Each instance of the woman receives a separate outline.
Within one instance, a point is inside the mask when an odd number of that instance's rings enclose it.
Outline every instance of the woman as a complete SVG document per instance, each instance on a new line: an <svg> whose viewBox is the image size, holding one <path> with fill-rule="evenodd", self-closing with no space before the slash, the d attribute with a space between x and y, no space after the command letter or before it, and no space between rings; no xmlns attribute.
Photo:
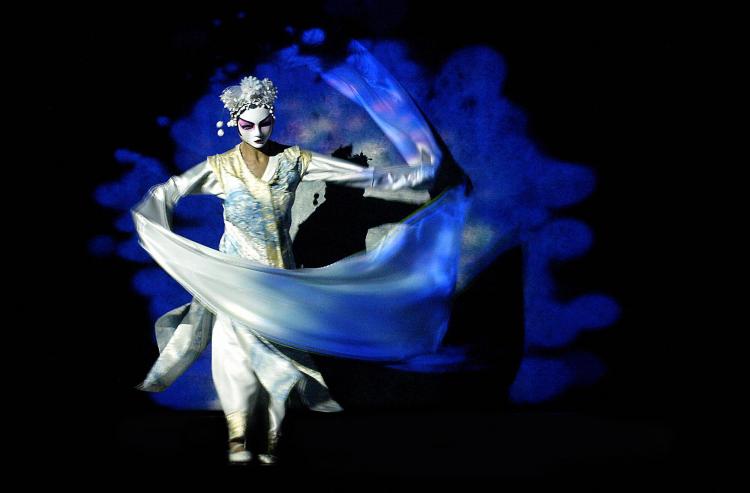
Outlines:
<svg viewBox="0 0 750 493"><path fill-rule="evenodd" d="M151 216L163 215L163 223L171 229L171 214L180 197L191 194L213 194L223 199L225 229L218 248L221 252L273 267L287 269L296 269L289 230L296 189L300 181L323 180L354 187L396 190L404 188L427 189L433 183L436 168L423 153L423 164L372 168L365 167L294 146L285 146L270 140L275 122L273 107L278 93L271 80L251 77L243 78L240 85L227 88L220 96L231 116L227 126L237 126L241 143L224 153L208 157L205 161L155 187L135 210ZM194 355L200 351L210 334L212 342L212 376L227 423L229 434L229 463L246 464L253 459L247 444L248 421L254 409L261 387L268 393L268 447L258 458L262 465L277 462L277 449L288 398L292 389L297 389L303 403L312 410L323 412L337 412L343 409L329 394L327 385L307 351L272 342L245 323L240 322L220 310L210 314L202 304L195 300L164 315L156 323L161 356L144 383L137 387L143 390L162 390L186 368L189 358L165 371L165 361L172 355L172 363L181 358L171 354L191 347ZM182 340L180 349L180 330L191 327L191 336Z"/></svg>

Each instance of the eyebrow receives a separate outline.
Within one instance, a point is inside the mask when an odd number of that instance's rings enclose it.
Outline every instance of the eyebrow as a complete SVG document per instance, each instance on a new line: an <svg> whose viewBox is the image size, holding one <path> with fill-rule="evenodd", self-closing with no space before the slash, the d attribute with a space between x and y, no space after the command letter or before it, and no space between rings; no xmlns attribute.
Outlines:
<svg viewBox="0 0 750 493"><path fill-rule="evenodd" d="M270 114L269 115L259 122L259 123L263 123L264 122L270 118L274 116ZM239 119L241 122L250 123L248 124L252 124L254 123L243 119L240 116Z"/></svg>

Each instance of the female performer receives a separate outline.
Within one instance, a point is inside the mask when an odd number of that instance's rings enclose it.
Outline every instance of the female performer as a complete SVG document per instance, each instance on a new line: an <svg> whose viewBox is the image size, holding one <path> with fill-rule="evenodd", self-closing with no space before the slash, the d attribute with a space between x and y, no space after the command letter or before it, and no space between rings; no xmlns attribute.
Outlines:
<svg viewBox="0 0 750 493"><path fill-rule="evenodd" d="M275 124L274 106L278 91L271 80L248 76L239 85L228 87L220 96L231 117L226 126L237 126L241 143L221 154L209 156L205 161L153 188L136 210L162 213L165 224L171 227L172 211L181 197L191 194L212 194L223 199L224 232L218 249L222 252L276 268L296 269L289 230L291 225L291 210L299 181L321 180L361 188L371 187L382 190L427 189L434 181L436 166L424 159L422 164L381 167L366 167L301 148L297 145L288 146L269 140ZM169 336L177 335L181 326L203 326L202 335L187 341L200 349L210 335L212 346L212 377L227 422L229 439L228 456L230 463L248 464L253 456L247 445L248 421L254 409L261 385L268 394L268 447L258 458L261 464L274 464L277 460L277 449L288 398L292 389L297 389L303 403L312 410L323 412L342 412L341 406L329 396L327 385L307 351L269 341L251 326L220 311L207 314L205 306L195 300L166 314L157 321L157 336L160 328L168 327ZM138 387L143 390L161 390L168 384L156 379L155 375L165 375L157 363L145 382ZM162 356L167 357L177 338L164 337L159 343ZM172 370L173 379L185 369L184 364Z"/></svg>

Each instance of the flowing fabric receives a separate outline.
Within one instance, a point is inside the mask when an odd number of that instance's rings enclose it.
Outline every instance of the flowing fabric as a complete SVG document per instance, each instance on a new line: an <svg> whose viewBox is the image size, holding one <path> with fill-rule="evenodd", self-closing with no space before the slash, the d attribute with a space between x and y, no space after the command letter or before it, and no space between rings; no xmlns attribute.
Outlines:
<svg viewBox="0 0 750 493"><path fill-rule="evenodd" d="M455 289L463 228L470 201L465 185L461 184L445 190L392 229L375 248L355 254L322 268L284 269L261 264L248 259L230 255L195 242L171 231L165 198L152 188L147 197L131 210L140 244L164 270L193 295L194 301L164 315L156 324L161 356L140 389L161 391L180 375L207 345L213 314L226 315L252 328L260 335L277 344L315 353L366 360L394 362L436 353L448 326L452 296ZM441 154L429 127L408 95L382 65L359 43L353 41L346 63L320 73L326 82L366 110L393 143L407 162L440 164ZM159 327L173 327L167 333Z"/></svg>

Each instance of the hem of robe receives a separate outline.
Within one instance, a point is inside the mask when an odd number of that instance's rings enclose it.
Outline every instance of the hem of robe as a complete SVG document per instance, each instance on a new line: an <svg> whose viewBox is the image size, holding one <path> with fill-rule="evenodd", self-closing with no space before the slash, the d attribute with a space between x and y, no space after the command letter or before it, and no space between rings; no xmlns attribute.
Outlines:
<svg viewBox="0 0 750 493"><path fill-rule="evenodd" d="M208 346L216 316L198 301L195 297L191 302L180 306L166 313L157 319L155 326L158 346L161 353L144 380L134 387L137 391L160 392L165 390L191 366ZM249 330L267 348L277 356L286 360L302 373L302 377L295 382L290 392L296 389L304 405L312 410L320 412L339 412L344 410L340 404L331 398L329 389L320 372L308 366L291 356L296 354L299 359L308 359L313 364L309 353L288 347L280 348L247 326L241 325Z"/></svg>

